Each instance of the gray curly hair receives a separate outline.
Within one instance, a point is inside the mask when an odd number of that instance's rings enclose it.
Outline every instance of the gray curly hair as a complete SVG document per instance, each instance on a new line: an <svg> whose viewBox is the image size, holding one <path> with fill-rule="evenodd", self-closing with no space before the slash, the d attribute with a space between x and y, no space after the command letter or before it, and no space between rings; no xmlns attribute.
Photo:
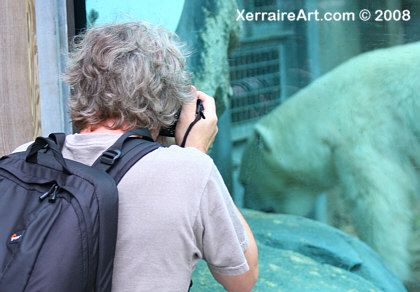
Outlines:
<svg viewBox="0 0 420 292"><path fill-rule="evenodd" d="M73 51L69 53L67 73L63 75L63 80L71 86L72 91L68 104L71 118L75 127L81 129L87 125L99 125L109 119L113 120L114 124L108 128L126 130L138 127L145 127L152 130L168 127L175 122L175 115L184 103L192 100L191 81L189 72L185 71L185 62L184 47L175 34L159 26L155 26L145 22L133 22L121 24L111 24L91 27L86 33L75 38Z"/></svg>

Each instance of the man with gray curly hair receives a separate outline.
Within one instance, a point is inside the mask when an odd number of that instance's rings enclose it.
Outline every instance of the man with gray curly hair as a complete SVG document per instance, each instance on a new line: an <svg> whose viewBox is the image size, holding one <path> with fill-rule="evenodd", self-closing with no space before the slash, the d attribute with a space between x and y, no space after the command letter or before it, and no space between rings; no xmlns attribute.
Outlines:
<svg viewBox="0 0 420 292"><path fill-rule="evenodd" d="M64 77L72 90L69 106L73 123L80 133L67 136L63 151L64 157L90 165L125 132L135 128L148 128L155 140L161 131L176 123L177 113L182 109L175 133L175 146L162 147L150 153L131 168L119 183L119 221L113 279L113 291L187 291L194 268L200 258L205 259L213 275L228 291L251 291L255 284L258 276L257 248L251 230L234 204L218 171L210 157L206 154L217 133L217 119L214 99L192 87L189 74L185 69L185 59L181 44L175 35L161 27L142 22L95 26L76 40L75 50L69 55L68 70ZM190 131L184 147L179 147L189 126L195 118L197 97L203 101L205 119L199 120Z"/></svg>

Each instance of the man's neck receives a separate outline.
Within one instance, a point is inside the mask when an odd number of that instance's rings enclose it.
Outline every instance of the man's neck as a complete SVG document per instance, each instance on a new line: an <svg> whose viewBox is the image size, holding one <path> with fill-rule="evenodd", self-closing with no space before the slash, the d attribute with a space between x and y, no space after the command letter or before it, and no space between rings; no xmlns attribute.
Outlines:
<svg viewBox="0 0 420 292"><path fill-rule="evenodd" d="M101 134L122 134L128 131L129 130L122 130L121 128L117 129L112 129L113 124L115 123L111 120L107 120L106 122L100 125L86 125L80 132L80 134L98 133ZM158 136L159 131L155 130L156 131L151 131L152 136L154 140L156 140ZM125 128L127 127L122 127Z"/></svg>

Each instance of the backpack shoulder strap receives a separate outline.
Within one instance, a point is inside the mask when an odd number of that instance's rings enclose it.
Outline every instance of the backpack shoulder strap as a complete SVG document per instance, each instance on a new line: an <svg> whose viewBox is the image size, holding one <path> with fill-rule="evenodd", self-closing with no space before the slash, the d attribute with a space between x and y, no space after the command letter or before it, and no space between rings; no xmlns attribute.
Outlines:
<svg viewBox="0 0 420 292"><path fill-rule="evenodd" d="M114 179L117 184L131 167L144 156L162 146L161 144L154 142L149 131L144 128L140 129L135 129L125 133L111 146L105 151L102 154L95 162L92 166L96 168L101 169L109 173Z"/></svg>

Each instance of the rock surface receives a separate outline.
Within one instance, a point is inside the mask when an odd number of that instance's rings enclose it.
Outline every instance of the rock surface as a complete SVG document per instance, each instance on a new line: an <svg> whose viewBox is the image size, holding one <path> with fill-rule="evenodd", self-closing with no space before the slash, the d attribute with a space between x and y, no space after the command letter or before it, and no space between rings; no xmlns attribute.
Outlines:
<svg viewBox="0 0 420 292"><path fill-rule="evenodd" d="M375 291L394 292L407 291L400 281L387 269L378 255L364 243L338 230L321 223L298 216L275 214L269 214L247 210L243 210L243 214L253 231L259 247L259 257L260 275L258 283L253 291L280 291L284 292L309 291L321 292L336 291L346 291L350 292L361 291L371 292ZM193 275L194 286L190 291L224 291L222 286L217 283L212 277L204 262L200 261Z"/></svg>

